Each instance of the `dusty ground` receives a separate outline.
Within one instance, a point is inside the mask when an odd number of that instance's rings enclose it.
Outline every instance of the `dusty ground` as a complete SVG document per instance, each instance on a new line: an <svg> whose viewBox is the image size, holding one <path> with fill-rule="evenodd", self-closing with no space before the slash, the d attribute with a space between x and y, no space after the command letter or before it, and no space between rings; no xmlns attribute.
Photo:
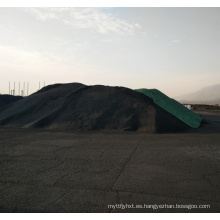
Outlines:
<svg viewBox="0 0 220 220"><path fill-rule="evenodd" d="M98 133L54 132L42 130L0 128L0 212L220 212L220 114L208 114L207 112L202 115L209 123L198 130L180 134L161 134L109 133ZM191 209L183 208L144 208L144 205L210 205L210 208ZM107 206L117 204L128 205L125 209L111 207ZM142 205L143 208L127 208L131 206Z"/></svg>

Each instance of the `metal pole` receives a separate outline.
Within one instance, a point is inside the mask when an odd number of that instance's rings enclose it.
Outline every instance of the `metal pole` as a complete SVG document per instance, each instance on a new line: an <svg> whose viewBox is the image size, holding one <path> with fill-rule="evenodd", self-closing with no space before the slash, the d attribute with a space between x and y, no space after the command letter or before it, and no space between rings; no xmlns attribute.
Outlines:
<svg viewBox="0 0 220 220"><path fill-rule="evenodd" d="M28 95L29 85L29 81L27 84L27 97Z"/></svg>
<svg viewBox="0 0 220 220"><path fill-rule="evenodd" d="M9 96L10 94L10 80L9 82Z"/></svg>
<svg viewBox="0 0 220 220"><path fill-rule="evenodd" d="M25 94L25 81L23 84L23 97Z"/></svg>
<svg viewBox="0 0 220 220"><path fill-rule="evenodd" d="M20 83L19 81L19 87L18 94L20 97Z"/></svg>

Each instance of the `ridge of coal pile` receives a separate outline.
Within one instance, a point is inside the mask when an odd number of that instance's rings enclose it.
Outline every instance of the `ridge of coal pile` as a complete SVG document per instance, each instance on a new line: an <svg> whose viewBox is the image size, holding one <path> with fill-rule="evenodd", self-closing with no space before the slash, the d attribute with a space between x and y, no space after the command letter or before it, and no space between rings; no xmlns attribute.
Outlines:
<svg viewBox="0 0 220 220"><path fill-rule="evenodd" d="M6 127L41 128L64 130L107 130L130 131L150 132L151 133L159 132L159 133L180 131L190 128L187 125L155 104L152 99L143 94L124 87L114 87L98 85L92 86L88 86L78 83L71 83L67 84L56 84L47 86L35 93L16 102L8 107L7 106L0 111L0 125Z"/></svg>

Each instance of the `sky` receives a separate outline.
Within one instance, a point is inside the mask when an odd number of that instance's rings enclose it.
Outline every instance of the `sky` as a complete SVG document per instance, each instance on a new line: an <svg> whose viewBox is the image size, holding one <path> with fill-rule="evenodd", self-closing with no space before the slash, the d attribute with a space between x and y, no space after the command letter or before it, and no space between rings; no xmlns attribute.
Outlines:
<svg viewBox="0 0 220 220"><path fill-rule="evenodd" d="M99 84L113 86L124 86L132 89L145 88L157 88L169 96L173 97L193 92L203 87L220 83L220 8L205 7L201 8L147 7L88 7L53 8L49 7L21 7L17 8L9 7L0 7L0 94L9 94L9 81L11 90L15 86L15 94L18 94L18 85L29 82L29 95L37 90L45 84L78 82L88 85Z"/></svg>

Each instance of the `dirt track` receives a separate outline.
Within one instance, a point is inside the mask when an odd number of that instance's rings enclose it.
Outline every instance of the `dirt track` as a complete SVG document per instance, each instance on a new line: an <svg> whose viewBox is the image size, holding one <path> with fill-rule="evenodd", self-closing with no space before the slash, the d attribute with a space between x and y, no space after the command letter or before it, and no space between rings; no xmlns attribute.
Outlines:
<svg viewBox="0 0 220 220"><path fill-rule="evenodd" d="M207 115L205 117L209 123L199 130L180 134L111 133L85 132L78 133L49 131L41 130L0 128L0 212L7 212L220 212L220 115ZM164 208L155 209L149 208L131 208L124 209L109 207L107 206L117 204L132 205L158 205L162 204L171 205L199 205L203 204L210 205L210 209Z"/></svg>

